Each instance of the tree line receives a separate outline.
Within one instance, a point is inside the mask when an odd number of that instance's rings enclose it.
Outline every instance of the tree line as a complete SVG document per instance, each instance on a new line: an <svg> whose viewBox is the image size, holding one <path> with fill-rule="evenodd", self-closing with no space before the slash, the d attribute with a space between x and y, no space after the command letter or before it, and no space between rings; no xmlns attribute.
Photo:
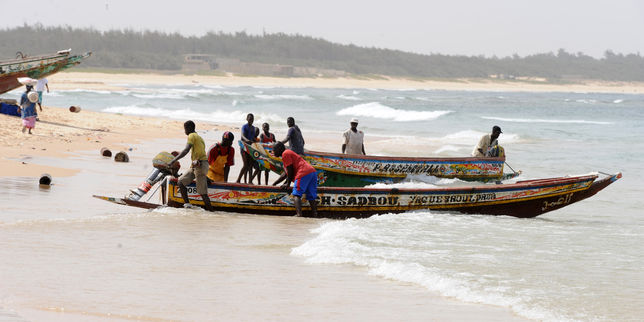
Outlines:
<svg viewBox="0 0 644 322"><path fill-rule="evenodd" d="M496 57L431 54L427 55L410 53L397 50L363 47L333 43L323 39L308 36L279 33L253 35L242 32L231 33L211 32L199 37L153 31L118 30L100 31L91 28L53 27L23 25L18 27L0 30L0 60L14 58L17 51L32 55L49 53L72 47L75 53L93 51L92 57L83 62L82 66L89 67L147 69L177 71L181 69L184 54L209 54L224 58L234 58L242 61L341 70L357 75L374 74L401 77L442 78L486 78L492 75L502 75L506 77L539 77L554 81L573 78L621 81L644 81L644 58L639 54L621 54L607 50L602 58L595 58L580 52L570 53L562 49L555 53L542 53L521 57L517 55L505 57Z"/></svg>

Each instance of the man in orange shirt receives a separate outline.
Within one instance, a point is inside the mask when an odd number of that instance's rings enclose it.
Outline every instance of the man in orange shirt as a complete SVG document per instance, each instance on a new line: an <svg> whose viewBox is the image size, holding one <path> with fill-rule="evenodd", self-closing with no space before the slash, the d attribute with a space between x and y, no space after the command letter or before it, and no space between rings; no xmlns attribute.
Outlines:
<svg viewBox="0 0 644 322"><path fill-rule="evenodd" d="M296 216L302 217L301 202L301 196L306 193L306 198L309 202L312 212L312 217L317 217L317 174L315 169L299 155L291 150L286 150L283 142L277 142L273 148L274 156L282 158L283 163L287 176L286 183L281 186L284 189L288 189L292 181L294 183L292 193L295 200Z"/></svg>
<svg viewBox="0 0 644 322"><path fill-rule="evenodd" d="M222 136L222 141L210 147L208 154L208 158L209 168L207 176L212 182L228 182L228 177L231 165L234 165L234 153L235 151L232 145L235 136L230 132L226 131Z"/></svg>

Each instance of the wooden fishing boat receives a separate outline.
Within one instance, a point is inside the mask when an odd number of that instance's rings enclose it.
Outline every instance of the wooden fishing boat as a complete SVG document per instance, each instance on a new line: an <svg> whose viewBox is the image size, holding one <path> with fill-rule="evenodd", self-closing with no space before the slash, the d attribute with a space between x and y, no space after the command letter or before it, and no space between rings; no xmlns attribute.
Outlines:
<svg viewBox="0 0 644 322"><path fill-rule="evenodd" d="M361 218L376 214L399 213L415 210L448 211L470 214L501 215L529 218L561 208L592 196L621 177L621 172L598 179L598 174L521 181L509 184L485 184L474 186L421 189L373 188L324 187L318 188L318 216L337 219L352 217ZM215 211L290 216L295 214L294 204L290 191L286 191L274 186L259 186L230 183L218 183L209 186L208 194ZM94 197L119 204L149 209L163 206L182 207L183 201L178 190L176 179L173 178L162 183L161 204L157 204L121 198L98 196ZM194 183L188 187L190 203L199 206L204 205ZM303 210L305 215L310 214L308 203L304 201Z"/></svg>
<svg viewBox="0 0 644 322"><path fill-rule="evenodd" d="M39 79L56 73L64 69L69 68L78 64L84 59L90 56L92 52L88 52L78 55L71 55L71 50L63 50L53 54L43 55L27 57L20 54L20 58L0 61L0 94L4 93L19 87L23 85L17 79L21 77L27 77L35 79Z"/></svg>
<svg viewBox="0 0 644 322"><path fill-rule="evenodd" d="M376 183L394 183L399 182L411 175L424 175L445 178L458 178L463 180L484 182L504 180L518 176L522 172L504 173L505 157L483 158L468 157L442 158L428 158L352 155L311 151L306 150L303 156L317 171L319 186L350 187L362 187ZM239 141L241 149L248 152L261 166L279 174L283 172L282 162L272 154L272 145L256 143L250 145Z"/></svg>

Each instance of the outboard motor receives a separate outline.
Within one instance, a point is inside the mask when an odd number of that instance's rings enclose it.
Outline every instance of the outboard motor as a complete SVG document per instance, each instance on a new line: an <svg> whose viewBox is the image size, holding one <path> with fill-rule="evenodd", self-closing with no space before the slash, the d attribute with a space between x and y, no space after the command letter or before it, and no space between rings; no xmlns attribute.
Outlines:
<svg viewBox="0 0 644 322"><path fill-rule="evenodd" d="M142 182L140 186L134 189L130 189L130 194L125 198L127 199L137 201L151 189L156 184L164 179L168 175L178 176L177 173L180 167L179 162L175 162L172 166L168 163L179 153L175 151L171 153L165 152L160 152L152 161L154 168L144 181Z"/></svg>

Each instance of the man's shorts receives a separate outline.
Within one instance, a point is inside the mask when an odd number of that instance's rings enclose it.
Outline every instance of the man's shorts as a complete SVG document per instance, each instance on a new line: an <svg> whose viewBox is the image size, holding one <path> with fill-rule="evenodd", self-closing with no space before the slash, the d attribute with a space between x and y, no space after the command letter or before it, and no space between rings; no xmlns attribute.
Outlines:
<svg viewBox="0 0 644 322"><path fill-rule="evenodd" d="M186 186L191 184L194 179L196 182L197 193L200 195L208 194L207 183L207 176L209 165L206 159L199 162L199 166L192 168L181 176L178 180L181 183Z"/></svg>
<svg viewBox="0 0 644 322"><path fill-rule="evenodd" d="M38 103L42 103L43 91L39 91L37 92L38 94Z"/></svg>
<svg viewBox="0 0 644 322"><path fill-rule="evenodd" d="M294 180L292 195L302 197L303 194L306 194L306 200L315 200L317 197L317 172L313 172L299 179Z"/></svg>

